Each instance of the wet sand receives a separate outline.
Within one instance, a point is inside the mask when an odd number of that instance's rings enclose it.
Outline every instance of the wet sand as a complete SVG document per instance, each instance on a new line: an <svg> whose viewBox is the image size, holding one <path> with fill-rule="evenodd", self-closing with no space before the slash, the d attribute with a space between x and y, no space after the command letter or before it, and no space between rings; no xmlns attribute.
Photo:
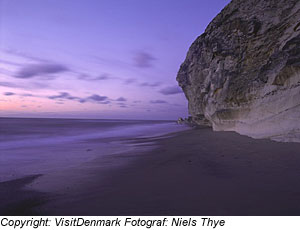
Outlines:
<svg viewBox="0 0 300 230"><path fill-rule="evenodd" d="M214 132L208 128L199 128L157 138L138 138L126 140L127 145L136 146L130 152L111 155L85 163L78 167L65 170L52 175L47 175L0 183L1 198L18 196L18 199L11 203L10 211L6 213L2 201L0 205L1 214L11 214L66 215L300 215L300 144L294 143L280 143L268 140L257 140L230 132ZM13 214L12 210L22 210ZM6 207L10 206L7 200Z"/></svg>
<svg viewBox="0 0 300 230"><path fill-rule="evenodd" d="M11 216L20 215L20 216L27 215L37 215L40 213L33 208L40 206L46 201L48 195L38 192L34 191L30 191L24 190L24 187L32 182L36 179L42 175L33 175L31 176L27 176L22 178L0 183L0 195L1 199L0 208L0 215L13 215Z"/></svg>

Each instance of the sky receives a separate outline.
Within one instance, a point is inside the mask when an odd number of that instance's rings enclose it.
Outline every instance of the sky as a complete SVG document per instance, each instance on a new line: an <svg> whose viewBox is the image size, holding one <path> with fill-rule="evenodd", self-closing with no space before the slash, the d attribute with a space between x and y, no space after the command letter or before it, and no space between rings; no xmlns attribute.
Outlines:
<svg viewBox="0 0 300 230"><path fill-rule="evenodd" d="M221 10L230 0L82 0L0 0L0 117L36 117L138 119L175 119L188 116L187 101L176 81L176 76L181 64L184 60L189 47L196 38L203 33L207 25Z"/></svg>

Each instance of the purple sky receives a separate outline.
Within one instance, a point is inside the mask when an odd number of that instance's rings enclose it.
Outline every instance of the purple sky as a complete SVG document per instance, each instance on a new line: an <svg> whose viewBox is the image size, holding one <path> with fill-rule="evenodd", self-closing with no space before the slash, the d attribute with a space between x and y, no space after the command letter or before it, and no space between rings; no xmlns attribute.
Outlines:
<svg viewBox="0 0 300 230"><path fill-rule="evenodd" d="M179 0L156 0L150 1L140 0L0 0L0 116L37 117L108 118L143 119L175 119L187 116L187 102L175 79L180 65L183 61L190 45L204 30L207 25L224 6L229 3L229 0Z"/></svg>

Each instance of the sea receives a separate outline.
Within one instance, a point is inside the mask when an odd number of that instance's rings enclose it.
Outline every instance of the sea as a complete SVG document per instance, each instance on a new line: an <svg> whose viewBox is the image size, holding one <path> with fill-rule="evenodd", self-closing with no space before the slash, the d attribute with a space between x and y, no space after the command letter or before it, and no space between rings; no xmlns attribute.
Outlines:
<svg viewBox="0 0 300 230"><path fill-rule="evenodd" d="M0 118L0 182L6 181L30 175L45 174L68 168L77 167L84 163L104 156L110 154L119 154L130 150L134 146L129 144L129 140L158 137L189 129L188 127L179 125L174 121L123 120L113 119L65 119L43 118Z"/></svg>

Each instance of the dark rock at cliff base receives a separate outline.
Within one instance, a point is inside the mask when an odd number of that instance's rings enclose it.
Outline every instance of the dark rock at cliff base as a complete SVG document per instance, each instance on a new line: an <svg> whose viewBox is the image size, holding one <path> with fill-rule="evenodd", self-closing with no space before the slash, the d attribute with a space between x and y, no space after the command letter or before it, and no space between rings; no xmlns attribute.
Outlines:
<svg viewBox="0 0 300 230"><path fill-rule="evenodd" d="M213 20L208 26L203 34L196 39L191 46L183 63L178 73L177 80L182 88L189 103L189 112L192 117L204 116L212 125L214 130L234 131L257 138L269 138L280 141L291 141L300 142L300 0L232 0Z"/></svg>
<svg viewBox="0 0 300 230"><path fill-rule="evenodd" d="M211 123L202 115L198 115L200 116L194 116L196 117L189 116L188 118L184 118L184 119L180 117L177 121L177 124L187 125L193 127L202 126L206 126L210 127L211 125Z"/></svg>

